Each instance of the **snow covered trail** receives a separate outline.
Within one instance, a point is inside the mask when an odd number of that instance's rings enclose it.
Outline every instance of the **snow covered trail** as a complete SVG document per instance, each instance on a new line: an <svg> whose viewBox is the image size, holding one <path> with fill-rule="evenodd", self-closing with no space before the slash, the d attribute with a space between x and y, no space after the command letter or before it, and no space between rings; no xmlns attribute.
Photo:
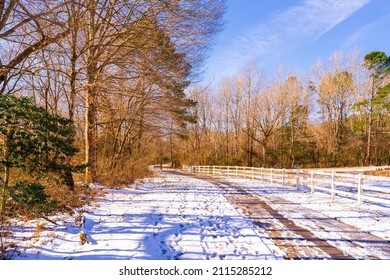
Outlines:
<svg viewBox="0 0 390 280"><path fill-rule="evenodd" d="M102 194L93 205L84 208L83 227L88 243L82 245L80 241L80 228L75 223L75 216L61 215L49 217L60 225L55 227L43 220L36 220L27 222L15 221L13 242L18 245L18 254L13 257L17 259L69 259L170 260L213 260L314 259L390 259L390 208L369 204L357 207L355 202L345 201L340 198L336 201L331 201L328 195L319 193L314 195L304 189L236 178L200 177L173 171L163 171L158 178L149 179L139 188L133 187L116 190L102 188Z"/></svg>
<svg viewBox="0 0 390 280"><path fill-rule="evenodd" d="M312 259L316 258L323 259L390 259L390 241L371 234L367 229L359 228L300 205L300 204L290 200L285 199L275 194L259 194L258 188L253 194L249 189L248 191L236 184L223 184L219 183L225 189L227 198L233 203L249 218L254 221L257 226L268 234L273 241L286 253L286 258L291 259L303 259L307 258Z"/></svg>
<svg viewBox="0 0 390 280"><path fill-rule="evenodd" d="M17 243L19 254L13 257L19 259L111 259L156 260L195 259L199 260L214 259L255 259L281 259L285 255L266 235L257 231L252 221L239 212L235 208L225 197L222 191L217 185L183 175L163 173L161 177L153 179L151 183L144 183L140 189L133 188L116 190L104 189L105 195L99 197L95 204L84 208L84 228L88 243L82 245L80 241L80 229L74 222L74 217L67 215L52 217L60 226L45 223L42 219L26 222L15 222L13 242Z"/></svg>
<svg viewBox="0 0 390 280"><path fill-rule="evenodd" d="M244 214L262 228L286 255L286 259L390 259L390 210L388 206L384 205L367 204L357 207L354 202L349 199L340 199L332 201L327 194L317 194L311 195L307 189L256 182L251 180L231 178L214 178L209 180L213 181L225 189L227 196L240 210Z"/></svg>

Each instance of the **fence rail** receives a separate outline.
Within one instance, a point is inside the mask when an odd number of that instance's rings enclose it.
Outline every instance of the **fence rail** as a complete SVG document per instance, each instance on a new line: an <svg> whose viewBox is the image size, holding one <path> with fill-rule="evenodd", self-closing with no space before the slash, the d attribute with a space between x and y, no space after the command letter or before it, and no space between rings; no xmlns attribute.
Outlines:
<svg viewBox="0 0 390 280"><path fill-rule="evenodd" d="M333 200L338 196L350 197L357 200L359 206L365 201L390 205L390 178L382 178L379 182L379 186L373 185L372 176L363 175L362 172L352 172L344 173L333 171L325 171L292 169L285 169L263 168L236 166L184 166L183 169L188 172L197 173L206 175L245 178L265 182L301 187L306 187L310 189L312 194L316 191L328 192Z"/></svg>

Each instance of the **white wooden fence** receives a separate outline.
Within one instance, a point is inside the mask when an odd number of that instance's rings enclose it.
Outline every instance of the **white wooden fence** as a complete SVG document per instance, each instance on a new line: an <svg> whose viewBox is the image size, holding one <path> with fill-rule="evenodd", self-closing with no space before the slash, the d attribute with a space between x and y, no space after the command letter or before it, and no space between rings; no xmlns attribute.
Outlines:
<svg viewBox="0 0 390 280"><path fill-rule="evenodd" d="M308 187L313 194L316 190L330 193L331 198L334 199L338 196L350 197L357 200L359 206L365 201L390 205L390 178L378 177L378 180L372 181L373 176L366 176L359 172L344 172L290 169L261 168L237 166L184 166L183 169L189 172L215 176L244 178L266 182L274 183L299 187Z"/></svg>

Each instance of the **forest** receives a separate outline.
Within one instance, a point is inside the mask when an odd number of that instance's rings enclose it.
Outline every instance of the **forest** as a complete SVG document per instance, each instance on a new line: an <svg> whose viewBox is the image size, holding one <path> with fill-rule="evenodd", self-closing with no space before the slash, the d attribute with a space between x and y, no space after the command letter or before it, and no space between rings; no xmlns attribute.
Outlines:
<svg viewBox="0 0 390 280"><path fill-rule="evenodd" d="M21 205L30 213L43 213L49 211L58 204L67 205L80 181L86 184L96 182L112 185L130 182L148 175L150 164L170 164L174 167L193 164L235 165L291 168L378 165L390 165L390 120L389 116L390 60L388 55L378 49L363 55L352 51L348 53L336 53L326 61L316 63L304 77L296 74L286 66L262 70L252 62L233 77L227 77L216 85L204 86L200 83L203 63L217 35L224 26L223 16L227 4L222 0L185 0L181 1L149 0L126 1L122 0L0 0L0 176L1 216Z"/></svg>
<svg viewBox="0 0 390 280"><path fill-rule="evenodd" d="M75 208L85 205L95 194L87 185L94 182L101 182L111 186L128 183L150 174L149 166L164 156L160 151L165 138L173 133L182 134L188 121L195 122L188 109L193 108L194 102L186 96L185 90L197 76L215 36L222 27L222 18L225 8L225 0L194 0L176 1L154 0L0 0L0 251L0 257L7 250L6 239L9 234L9 218L22 217L41 217L53 224L48 215L54 211L73 212Z"/></svg>
<svg viewBox="0 0 390 280"><path fill-rule="evenodd" d="M218 86L213 89L192 88L189 97L196 102L191 112L197 121L188 126L188 137L186 149L181 149L181 154L174 154L187 164L216 165L230 165L286 168L306 168L389 165L390 161L390 121L389 116L390 58L383 51L373 51L363 56L353 49L349 52L336 52L326 61L318 60L305 77L297 76L294 71L285 66L280 66L267 72L256 67L253 62L249 62L240 73L222 80ZM183 146L182 142L177 142L175 150Z"/></svg>

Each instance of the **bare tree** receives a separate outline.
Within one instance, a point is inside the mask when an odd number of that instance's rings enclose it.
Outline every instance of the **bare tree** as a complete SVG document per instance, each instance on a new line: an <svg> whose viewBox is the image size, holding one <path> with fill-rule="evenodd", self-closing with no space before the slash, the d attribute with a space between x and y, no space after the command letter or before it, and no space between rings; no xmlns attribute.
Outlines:
<svg viewBox="0 0 390 280"><path fill-rule="evenodd" d="M183 56L192 67L196 66L201 60L202 54L219 24L223 1L197 1L189 0L179 3L175 1L169 2L155 0L141 1L87 1L87 23L85 31L86 37L86 52L84 57L86 66L85 93L85 160L90 165L86 170L86 181L93 181L96 176L97 168L97 122L99 89L103 83L104 72L114 65L121 65L125 59L137 64L151 58L146 55L152 53L146 50L158 47L155 40L149 40L156 36L156 27L167 35L177 52L183 54Z"/></svg>
<svg viewBox="0 0 390 280"><path fill-rule="evenodd" d="M242 74L242 84L241 84L244 93L242 103L242 109L245 115L243 123L241 124L243 131L246 135L246 142L245 146L246 160L248 166L253 166L253 156L255 155L254 144L255 131L254 122L255 122L253 113L257 105L254 100L256 95L266 87L267 81L265 74L261 71L257 70L253 61L247 64Z"/></svg>
<svg viewBox="0 0 390 280"><path fill-rule="evenodd" d="M322 121L326 131L324 136L327 140L327 151L335 165L340 158L340 149L342 144L341 140L345 139L345 120L350 114L353 103L353 98L356 87L355 86L353 70L354 72L354 59L347 55L340 53L335 53L331 58L328 69L321 69L321 66L317 65L317 79L318 83L311 87L318 96L317 102L321 109Z"/></svg>
<svg viewBox="0 0 390 280"><path fill-rule="evenodd" d="M16 87L21 75L29 71L23 65L24 61L34 53L50 45L59 41L69 34L69 30L68 17L62 12L67 0L61 0L56 1L38 0L33 2L20 0L11 0L7 1L0 1L0 51L5 55L0 58L0 96L6 92L12 92Z"/></svg>

